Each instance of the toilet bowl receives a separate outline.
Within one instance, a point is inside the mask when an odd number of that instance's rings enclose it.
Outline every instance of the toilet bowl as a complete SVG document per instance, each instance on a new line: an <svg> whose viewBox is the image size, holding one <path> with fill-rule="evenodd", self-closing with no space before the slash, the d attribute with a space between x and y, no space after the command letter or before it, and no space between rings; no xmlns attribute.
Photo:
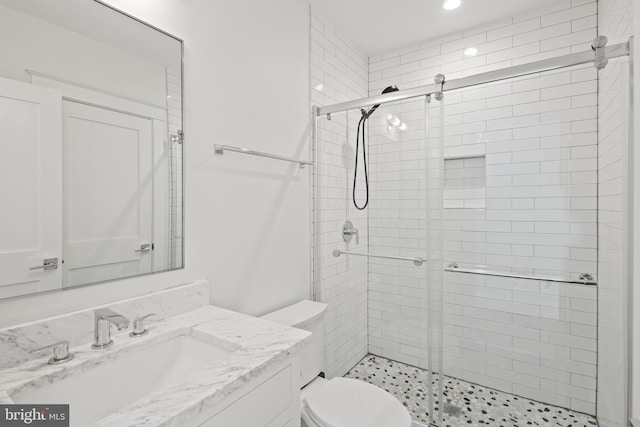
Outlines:
<svg viewBox="0 0 640 427"><path fill-rule="evenodd" d="M264 319L312 332L311 343L302 350L301 359L301 415L303 427L411 427L412 421L409 412L394 396L378 387L360 380L338 377L328 380L317 376L322 372L324 361L324 314L328 305L305 300L263 316Z"/></svg>
<svg viewBox="0 0 640 427"><path fill-rule="evenodd" d="M301 417L308 427L410 427L412 423L410 415L406 408L392 395L378 387L363 381L352 379L337 377L328 381L321 378L314 380L302 390L301 401ZM319 383L306 393L305 391L309 385Z"/></svg>

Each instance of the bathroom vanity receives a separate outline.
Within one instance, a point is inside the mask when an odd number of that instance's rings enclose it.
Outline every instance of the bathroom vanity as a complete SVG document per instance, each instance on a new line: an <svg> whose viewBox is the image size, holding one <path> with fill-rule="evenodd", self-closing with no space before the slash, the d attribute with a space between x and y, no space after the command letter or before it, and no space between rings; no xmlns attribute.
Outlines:
<svg viewBox="0 0 640 427"><path fill-rule="evenodd" d="M97 351L89 343L69 348L75 357L67 363L48 365L49 354L0 371L0 403L40 403L44 404L69 403L71 426L208 426L212 427L245 426L291 427L300 425L299 397L300 381L299 351L309 338L311 333L212 306L204 306L150 324L148 334L132 338L126 330L113 336L114 345Z"/></svg>

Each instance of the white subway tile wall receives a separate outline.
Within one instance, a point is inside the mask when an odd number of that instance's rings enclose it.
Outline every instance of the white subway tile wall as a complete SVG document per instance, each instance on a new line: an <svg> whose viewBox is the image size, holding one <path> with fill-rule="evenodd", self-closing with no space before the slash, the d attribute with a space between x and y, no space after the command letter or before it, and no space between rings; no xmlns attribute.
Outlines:
<svg viewBox="0 0 640 427"><path fill-rule="evenodd" d="M361 113L355 112L333 114L331 120L321 118L317 120L318 147L317 172L319 176L318 199L316 203L316 217L319 233L314 239L316 259L314 265L320 300L328 304L325 331L326 373L328 377L342 376L368 353L367 324L367 259L344 256L335 259L331 254L334 249L348 250L367 248L367 211L357 211L351 201L351 194L355 153L356 128ZM367 96L367 59L348 44L324 18L314 10L311 15L311 104L325 105ZM348 244L342 239L342 230L345 220L351 220L360 233L358 245L354 239ZM359 185L358 199L362 203L364 196Z"/></svg>
<svg viewBox="0 0 640 427"><path fill-rule="evenodd" d="M500 271L576 278L581 273L597 273L598 135L597 71L588 66L530 76L444 94L444 158L483 158L484 168L470 160L463 192L454 190L453 163L447 163L444 220L444 261L457 261L462 267L482 265ZM583 286L446 273L444 277L444 373L534 399L595 415L596 406L597 320L597 289ZM369 95L375 95L391 84L406 88L432 83L436 73L444 73L448 80L504 67L588 49L597 32L597 1L564 0L540 11L369 58ZM369 209L369 251L404 256L424 256L427 250L424 138L428 119L431 148L439 143L440 103L433 100L426 113L424 100L412 100L382 107L370 124L372 202ZM369 352L421 367L427 367L426 317L428 305L425 270L406 262L369 260ZM440 186L438 152L432 149L429 153L432 185ZM436 250L438 217L435 210L430 229L436 231L429 247L430 253ZM478 48L478 55L466 58L462 52L469 47ZM432 194L431 207L440 201ZM394 125L398 120L406 125L404 129Z"/></svg>
<svg viewBox="0 0 640 427"><path fill-rule="evenodd" d="M627 157L628 121L628 59L611 60L609 64L600 74L599 101L599 195L599 220L598 233L599 237L598 260L599 265L598 322L598 420L602 427L627 426L626 411L628 373L626 369L627 357L627 314L628 279L625 274L626 238L628 230L623 213L627 203L625 181L628 177L623 164ZM610 43L626 42L633 32L631 0L599 0L599 33L608 37Z"/></svg>

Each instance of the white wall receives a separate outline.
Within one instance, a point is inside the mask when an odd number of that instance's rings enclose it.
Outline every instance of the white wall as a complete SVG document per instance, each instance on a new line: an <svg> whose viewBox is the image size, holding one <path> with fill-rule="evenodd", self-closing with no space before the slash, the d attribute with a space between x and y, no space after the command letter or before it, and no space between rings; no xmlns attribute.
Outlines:
<svg viewBox="0 0 640 427"><path fill-rule="evenodd" d="M0 327L145 293L202 278L211 280L211 303L252 314L261 314L309 296L310 277L309 168L300 170L295 165L229 153L221 157L213 155L213 144L220 143L243 146L290 156L308 158L309 107L308 90L308 4L298 0L246 1L224 0L142 0L138 1L115 0L108 2L185 40L185 131L186 261L184 270L110 283L45 295L39 295L0 302Z"/></svg>

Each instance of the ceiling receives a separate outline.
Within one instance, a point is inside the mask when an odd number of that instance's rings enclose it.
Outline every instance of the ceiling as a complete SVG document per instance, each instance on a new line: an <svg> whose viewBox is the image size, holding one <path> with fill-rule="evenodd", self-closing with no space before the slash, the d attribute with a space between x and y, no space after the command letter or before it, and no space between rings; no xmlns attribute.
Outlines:
<svg viewBox="0 0 640 427"><path fill-rule="evenodd" d="M480 26L541 8L559 0L462 0L462 5L457 9L449 11L442 7L444 0L311 0L312 7L316 8L327 20L335 25L342 36L363 54L370 56L422 41Z"/></svg>

